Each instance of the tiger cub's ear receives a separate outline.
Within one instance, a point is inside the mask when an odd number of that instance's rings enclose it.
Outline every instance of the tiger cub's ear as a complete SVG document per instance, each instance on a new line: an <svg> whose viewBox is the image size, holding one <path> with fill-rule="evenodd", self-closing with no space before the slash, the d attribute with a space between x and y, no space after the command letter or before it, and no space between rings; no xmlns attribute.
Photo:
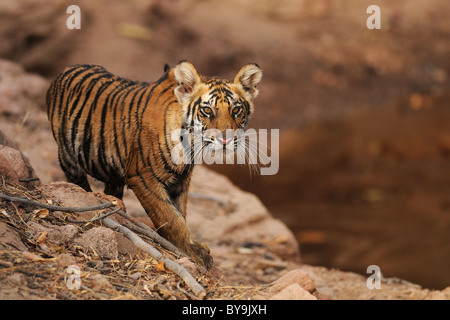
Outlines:
<svg viewBox="0 0 450 320"><path fill-rule="evenodd" d="M248 64L242 67L234 79L234 83L242 85L243 89L247 92L250 100L253 100L258 95L258 91L256 87L262 79L262 71L257 64Z"/></svg>
<svg viewBox="0 0 450 320"><path fill-rule="evenodd" d="M191 96L194 91L196 85L200 84L201 80L194 66L190 62L186 61L181 61L174 69L175 80L179 84L175 89L175 93L177 97L180 104L182 104L188 100Z"/></svg>

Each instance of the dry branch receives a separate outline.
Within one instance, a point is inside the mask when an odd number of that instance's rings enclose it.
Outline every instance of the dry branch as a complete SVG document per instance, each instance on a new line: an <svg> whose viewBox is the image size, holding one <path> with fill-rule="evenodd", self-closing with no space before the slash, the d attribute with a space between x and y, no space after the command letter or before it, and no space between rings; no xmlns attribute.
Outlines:
<svg viewBox="0 0 450 320"><path fill-rule="evenodd" d="M147 253L153 258L158 261L162 261L167 269L173 272L182 278L188 287L190 287L194 294L198 297L202 299L207 295L205 290L185 268L177 263L169 259L164 257L161 252L143 240L136 234L129 229L122 225L106 217L103 221L104 225L112 229L120 232L126 237L134 243L138 248Z"/></svg>
<svg viewBox="0 0 450 320"><path fill-rule="evenodd" d="M130 221L133 224L126 224L125 226L131 230L142 234L148 237L154 241L159 244L164 248L175 254L176 256L183 257L191 258L185 253L180 249L174 245L169 241L161 236L154 230L142 222L138 222L131 218L122 210L118 210L117 213L124 218ZM200 267L202 271L206 271L201 265Z"/></svg>
<svg viewBox="0 0 450 320"><path fill-rule="evenodd" d="M56 211L60 211L72 213L77 212L82 212L99 210L107 208L114 207L114 204L108 202L98 205L94 206L74 207L70 207L51 205L39 202L34 200L18 197L10 196L0 193L0 198L11 201L26 204L32 205L36 205L49 210Z"/></svg>
<svg viewBox="0 0 450 320"><path fill-rule="evenodd" d="M120 209L121 208L117 208L113 210L95 218L94 218L87 220L74 220L68 217L66 217L66 220L71 223L83 223L94 222L105 218L119 211Z"/></svg>
<svg viewBox="0 0 450 320"><path fill-rule="evenodd" d="M186 257L190 258L190 257L177 247L167 240L163 238L155 231L149 227L145 228L140 224L138 225L132 224L130 223L125 225L126 227L135 232L137 232L147 236L153 240L158 243L164 248L170 251L176 255L180 257Z"/></svg>
<svg viewBox="0 0 450 320"><path fill-rule="evenodd" d="M130 217L123 211L119 209L117 212L120 216L130 221L133 224L126 224L126 226L133 231L140 233L148 237L153 240L164 248L170 251L176 255L180 257L188 257L190 260L190 257L180 249L174 245L169 241L161 236L154 230L145 224L141 222L136 221Z"/></svg>

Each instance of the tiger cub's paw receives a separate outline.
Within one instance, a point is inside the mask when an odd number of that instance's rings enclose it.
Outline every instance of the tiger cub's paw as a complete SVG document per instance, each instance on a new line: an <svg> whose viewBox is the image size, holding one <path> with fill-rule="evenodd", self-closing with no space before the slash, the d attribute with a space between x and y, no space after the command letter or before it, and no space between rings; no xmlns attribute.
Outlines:
<svg viewBox="0 0 450 320"><path fill-rule="evenodd" d="M200 257L199 258L200 261L196 261L202 263L203 263L206 268L209 269L213 264L213 259L210 255L210 250L208 246L206 244L194 241L190 246L196 257ZM198 259L193 259L196 260Z"/></svg>

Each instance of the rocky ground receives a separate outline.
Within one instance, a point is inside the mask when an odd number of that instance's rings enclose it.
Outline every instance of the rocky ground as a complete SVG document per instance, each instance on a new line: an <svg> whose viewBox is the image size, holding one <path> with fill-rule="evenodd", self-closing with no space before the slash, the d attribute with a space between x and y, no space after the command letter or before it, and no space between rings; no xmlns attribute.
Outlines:
<svg viewBox="0 0 450 320"><path fill-rule="evenodd" d="M381 279L381 288L370 290L367 286L367 277L343 271L302 264L300 250L293 234L282 222L274 218L257 197L236 187L225 177L200 166L195 171L191 187L188 208L188 224L196 238L209 244L216 265L205 273L186 259L180 258L154 244L165 256L182 264L206 290L206 299L450 299L450 288L439 291L426 289L396 278ZM35 204L26 204L15 201L0 200L0 299L193 299L197 298L187 284L157 260L145 253L118 232L108 228L99 221L84 223L69 222L67 218L74 220L87 219L99 213L90 212L81 214L67 213L60 210L46 210ZM30 199L45 204L75 207L99 204L105 197L100 193L101 186L96 183L96 192L88 193L75 186L65 182L56 158L56 146L51 135L42 102L49 81L39 76L25 72L21 66L10 61L0 60L0 154L0 194ZM124 199L127 213L139 221L152 225L137 201L128 190ZM80 270L80 288L71 288L74 267ZM154 242L144 237L150 243Z"/></svg>

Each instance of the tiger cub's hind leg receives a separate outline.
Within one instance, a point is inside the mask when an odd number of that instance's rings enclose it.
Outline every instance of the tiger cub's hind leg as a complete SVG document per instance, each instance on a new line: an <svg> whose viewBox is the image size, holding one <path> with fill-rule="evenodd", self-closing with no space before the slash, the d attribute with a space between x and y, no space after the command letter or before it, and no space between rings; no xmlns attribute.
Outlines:
<svg viewBox="0 0 450 320"><path fill-rule="evenodd" d="M69 157L59 153L59 159L60 165L66 177L68 182L76 184L88 192L93 192L88 181L86 172L77 165L70 162Z"/></svg>
<svg viewBox="0 0 450 320"><path fill-rule="evenodd" d="M123 198L124 188L124 182L116 181L111 182L110 180L110 182L106 182L105 185L104 193L108 195L111 195L119 199L121 199Z"/></svg>

